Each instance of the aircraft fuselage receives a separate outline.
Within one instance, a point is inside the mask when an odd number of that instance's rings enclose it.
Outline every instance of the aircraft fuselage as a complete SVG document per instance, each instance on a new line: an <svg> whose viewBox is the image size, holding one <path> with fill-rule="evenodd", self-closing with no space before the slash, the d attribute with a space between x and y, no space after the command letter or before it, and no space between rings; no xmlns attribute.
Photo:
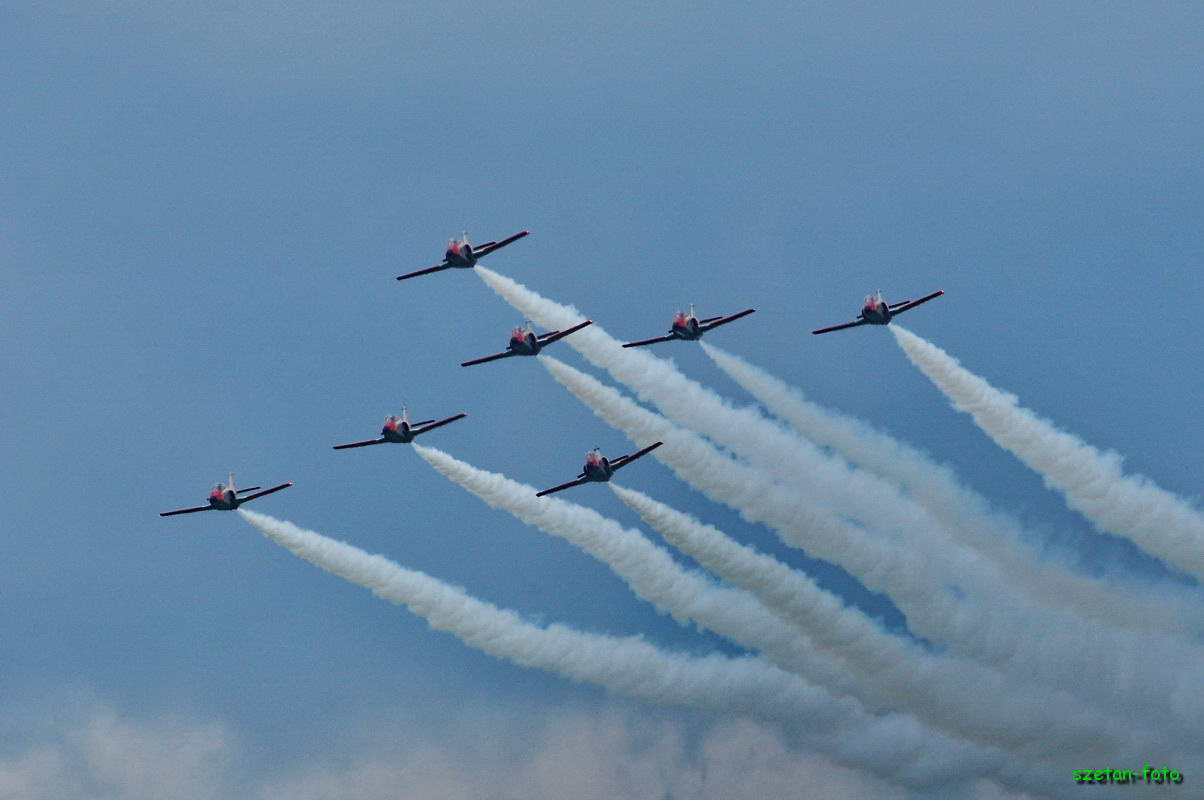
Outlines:
<svg viewBox="0 0 1204 800"><path fill-rule="evenodd" d="M517 355L528 356L532 356L537 355L540 351L541 345L534 333L529 331L520 335L518 334L512 335L508 347L508 349Z"/></svg>
<svg viewBox="0 0 1204 800"><path fill-rule="evenodd" d="M607 458L603 456L598 459L587 459L583 469L582 477L589 481L602 482L606 482L610 480L614 473Z"/></svg>
<svg viewBox="0 0 1204 800"><path fill-rule="evenodd" d="M888 304L884 301L880 300L869 300L863 307L859 316L868 324L883 325L889 324L892 317Z"/></svg>
<svg viewBox="0 0 1204 800"><path fill-rule="evenodd" d="M697 318L693 317L675 319L669 333L683 340L697 340L702 337L703 332L700 328Z"/></svg>
<svg viewBox="0 0 1204 800"><path fill-rule="evenodd" d="M409 443L413 441L414 437L413 431L408 422L404 420L398 421L390 420L384 424L381 431L382 438L391 443Z"/></svg>
<svg viewBox="0 0 1204 800"><path fill-rule="evenodd" d="M228 488L222 488L211 491L208 500L211 507L216 510L233 510L237 509L239 505L239 501L234 491Z"/></svg>
<svg viewBox="0 0 1204 800"><path fill-rule="evenodd" d="M472 268L476 263L476 258L474 253L470 244L464 243L457 246L449 246L445 253L445 259L449 267L462 268Z"/></svg>

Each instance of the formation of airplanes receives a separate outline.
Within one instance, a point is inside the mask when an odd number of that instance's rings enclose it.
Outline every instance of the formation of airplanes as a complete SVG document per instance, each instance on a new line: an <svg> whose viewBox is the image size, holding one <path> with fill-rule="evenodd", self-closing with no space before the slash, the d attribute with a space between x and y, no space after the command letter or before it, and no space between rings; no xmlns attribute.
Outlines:
<svg viewBox="0 0 1204 800"><path fill-rule="evenodd" d="M455 268L468 269L476 265L479 259L528 235L529 231L524 230L503 239L473 246L466 233L448 242L442 263L397 276L398 281ZM677 312L666 335L624 343L623 348L639 347L670 341L696 341L709 331L754 313L755 309L749 308L730 315L698 319L692 303L689 312ZM418 436L466 417L466 412L438 420L409 421L407 408L403 407L401 416L390 415L386 417L378 438L336 445L332 449L341 450L390 443L407 444ZM530 322L514 328L506 351L461 363L463 368L515 356L536 356L544 348L592 324L588 319L567 329L536 334ZM591 482L607 482L619 470L661 446L663 442L658 441L633 453L609 461L597 447L588 452L582 470L574 480L537 492L538 498ZM214 510L234 510L245 503L292 486L291 481L262 490L257 486L236 490L232 472L226 484L216 483L209 493L206 505L161 512L162 517ZM865 325L888 325L895 316L942 295L940 290L914 300L888 304L880 291L866 297L858 318L854 321L813 330L814 335Z"/></svg>

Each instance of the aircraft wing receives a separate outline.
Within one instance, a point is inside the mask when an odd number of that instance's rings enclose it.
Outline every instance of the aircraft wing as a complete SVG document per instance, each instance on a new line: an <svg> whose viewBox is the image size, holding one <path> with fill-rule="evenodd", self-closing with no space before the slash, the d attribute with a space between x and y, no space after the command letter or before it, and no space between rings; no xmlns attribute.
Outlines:
<svg viewBox="0 0 1204 800"><path fill-rule="evenodd" d="M588 481L584 478L579 478L574 480L536 493L537 498L547 495L580 485Z"/></svg>
<svg viewBox="0 0 1204 800"><path fill-rule="evenodd" d="M332 448L337 450L355 448L385 443L386 441L383 437L375 439L337 445Z"/></svg>
<svg viewBox="0 0 1204 800"><path fill-rule="evenodd" d="M248 487L237 490L236 494L242 494L253 491L257 490L262 487L256 486Z"/></svg>
<svg viewBox="0 0 1204 800"><path fill-rule="evenodd" d="M668 341L679 338L673 335L668 335L649 339L626 343L621 346L624 348L635 347L649 345L655 343Z"/></svg>
<svg viewBox="0 0 1204 800"><path fill-rule="evenodd" d="M704 332L736 320L755 312L755 309L748 309L726 317L714 318L701 321L700 328Z"/></svg>
<svg viewBox="0 0 1204 800"><path fill-rule="evenodd" d="M592 324L592 320L588 320L562 331L558 331L541 340L541 345L547 345L567 336Z"/></svg>
<svg viewBox="0 0 1204 800"><path fill-rule="evenodd" d="M422 269L398 276L397 276L396 280L403 280L448 269L451 266L446 261L442 264Z"/></svg>
<svg viewBox="0 0 1204 800"><path fill-rule="evenodd" d="M943 295L943 290L939 290L935 292L918 299L904 302L897 307L891 306L890 309L892 315L896 315L908 310L937 297Z"/></svg>
<svg viewBox="0 0 1204 800"><path fill-rule="evenodd" d="M864 319L859 319L852 322L842 324L823 328L811 331L814 334L820 334L859 326L865 324Z"/></svg>
<svg viewBox="0 0 1204 800"><path fill-rule="evenodd" d="M657 441L651 445L630 455L624 455L610 463L612 470L616 471L626 466L635 460L643 456L662 445L663 441Z"/></svg>
<svg viewBox="0 0 1204 800"><path fill-rule="evenodd" d="M503 240L496 242L491 242L478 246L473 246L473 252L476 257L481 257L510 244L528 235L529 231L524 230Z"/></svg>
<svg viewBox="0 0 1204 800"><path fill-rule="evenodd" d="M514 351L507 350L507 351L489 356L468 361L461 364L462 367L466 367L509 357L515 355Z"/></svg>
<svg viewBox="0 0 1204 800"><path fill-rule="evenodd" d="M192 513L211 510L212 506L206 505L207 506L202 506L176 510L165 512L161 512L160 516L164 517L168 516Z"/></svg>
<svg viewBox="0 0 1204 800"><path fill-rule="evenodd" d="M450 423L459 419L466 417L467 413L461 413L436 422L432 422L424 427L412 430L412 434L416 436L423 433Z"/></svg>
<svg viewBox="0 0 1204 800"><path fill-rule="evenodd" d="M295 485L291 482L287 482L265 490L260 491L243 498L239 498L240 503L246 502L281 490Z"/></svg>

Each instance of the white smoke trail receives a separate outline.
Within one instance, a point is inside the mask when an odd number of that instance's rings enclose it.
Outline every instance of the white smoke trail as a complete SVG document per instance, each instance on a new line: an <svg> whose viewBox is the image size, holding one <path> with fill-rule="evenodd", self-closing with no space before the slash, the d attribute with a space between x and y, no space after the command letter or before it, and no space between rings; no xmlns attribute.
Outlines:
<svg viewBox="0 0 1204 800"><path fill-rule="evenodd" d="M1204 699L1192 688L1204 684L1198 653L1187 644L1150 634L1141 636L1092 624L1058 610L1036 608L1014 597L982 567L980 558L951 547L925 548L920 540L913 549L897 548L813 505L763 471L730 460L702 438L645 409L594 378L546 356L540 360L553 376L607 423L625 432L633 441L662 440L666 444L652 453L683 479L712 498L736 509L748 521L765 523L791 545L842 566L871 589L888 594L907 616L910 629L929 640L947 643L966 655L1074 693L1109 713L1128 713L1145 720L1150 712L1162 714L1166 724L1199 733L1198 722L1204 712ZM965 600L969 583L988 603L983 607ZM890 515L889 506L878 512Z"/></svg>
<svg viewBox="0 0 1204 800"><path fill-rule="evenodd" d="M265 536L300 557L426 619L433 628L451 633L472 647L523 666L535 667L650 702L735 711L787 722L802 741L840 762L909 786L920 788L998 774L1001 780L1031 788L1054 785L1051 773L1010 767L1001 753L941 739L901 714L870 718L849 702L834 699L794 676L754 658L688 657L665 652L638 638L588 634L558 624L540 627L524 621L516 614L473 598L458 588L345 543L250 510L240 509L238 513Z"/></svg>
<svg viewBox="0 0 1204 800"><path fill-rule="evenodd" d="M817 498L840 513L893 537L900 528L927 529L933 524L926 514L897 490L869 472L852 470L842 460L822 454L812 443L795 435L751 408L736 408L706 387L680 373L671 363L641 350L624 348L597 323L564 340L592 363L607 370L617 380L632 389L640 399L656 405L663 415L709 438ZM526 316L551 329L563 328L580 321L582 315L575 307L559 304L508 278L478 265L475 271L496 293ZM882 517L864 512L875 501L889 504L892 510L887 526Z"/></svg>
<svg viewBox="0 0 1204 800"><path fill-rule="evenodd" d="M1047 696L1034 697L1025 687L1003 682L998 674L972 664L932 671L933 661L879 630L863 616L840 608L840 602L804 578L792 586L808 585L812 591L804 607L825 603L835 607L825 619L796 628L744 592L725 588L679 566L668 553L639 534L594 511L556 498L537 498L532 487L474 467L436 449L418 446L415 451L439 472L485 501L550 534L561 536L611 566L639 596L682 620L691 619L742 646L757 650L776 665L834 690L871 699L873 711L905 710L938 729L984 744L1001 747L1030 761L1044 759L1054 749L1065 757L1077 751L1081 757L1096 756L1115 745L1116 735L1108 721ZM855 629L860 637L878 634L872 646L834 648L840 657L815 647L809 639L830 646L848 638ZM792 571L774 561L780 569L776 578L787 579ZM927 677L916 670L917 658L929 667ZM746 588L764 589L766 577ZM875 658L875 665L849 671ZM842 630L833 636L832 623ZM909 663L895 663L904 658L914 659ZM859 660L851 666L845 658ZM1124 739L1133 737L1127 728Z"/></svg>
<svg viewBox="0 0 1204 800"><path fill-rule="evenodd" d="M1066 565L1050 562L1034 563L1035 554L1024 544L1019 523L991 509L983 497L960 483L948 468L934 463L926 454L859 420L825 408L806 399L800 391L741 358L702 342L701 347L714 363L770 411L812 441L831 448L857 466L873 472L908 492L947 532L992 560L1010 585L1025 591L1041 604L1070 609L1080 615L1142 632L1155 628L1175 634L1199 634L1201 627L1200 611L1169 598L1161 598L1076 573Z"/></svg>
<svg viewBox="0 0 1204 800"><path fill-rule="evenodd" d="M1046 758L1052 749L1081 747L1085 758L1109 748L1119 756L1134 745L1134 730L1128 721L1108 720L1047 691L1007 678L974 662L926 653L919 647L887 633L857 609L852 609L806 576L775 559L736 542L717 529L640 493L611 483L612 491L670 543L726 580L751 592L769 608L794 624L818 644L842 656L861 679L861 691L874 701L899 705L929 725L978 741L993 743L1022 755L1035 741L1042 744L1027 757Z"/></svg>
<svg viewBox="0 0 1204 800"><path fill-rule="evenodd" d="M701 573L681 568L670 555L641 535L590 509L554 497L536 498L536 488L512 480L500 474L478 469L437 449L415 445L414 450L438 472L479 497L491 507L502 509L528 524L569 541L610 566L641 597L685 624L690 619L739 645L766 653L779 667L799 673L843 694L849 694L848 666L818 650L746 592L719 586Z"/></svg>
<svg viewBox="0 0 1204 800"><path fill-rule="evenodd" d="M968 413L990 438L1044 477L1046 484L1062 492L1069 506L1091 520L1100 530L1127 537L1174 568L1188 573L1204 584L1204 515L1180 498L1140 476L1123 475L1120 455L1102 452L1019 405L1015 396L999 390L964 368L943 350L894 324L889 328L910 360L949 398L957 409Z"/></svg>

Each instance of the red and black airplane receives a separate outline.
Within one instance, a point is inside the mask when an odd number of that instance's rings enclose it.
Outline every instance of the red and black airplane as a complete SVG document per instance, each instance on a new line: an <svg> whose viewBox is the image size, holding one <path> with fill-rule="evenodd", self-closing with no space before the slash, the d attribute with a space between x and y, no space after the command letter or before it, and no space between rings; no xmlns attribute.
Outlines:
<svg viewBox="0 0 1204 800"><path fill-rule="evenodd" d="M632 454L619 457L612 461L603 456L597 447L586 454L586 460L582 471L575 480L538 492L535 496L540 497L560 491L589 482L608 482L615 472L662 445L662 441L658 441Z"/></svg>
<svg viewBox="0 0 1204 800"><path fill-rule="evenodd" d="M450 268L470 268L474 266L478 259L512 243L528 235L529 231L523 230L501 241L493 241L476 246L469 243L467 232L458 239L453 238L448 242L443 263L402 275L396 277L398 281L444 270Z"/></svg>
<svg viewBox="0 0 1204 800"><path fill-rule="evenodd" d="M943 289L918 299L891 304L887 304L879 290L873 295L867 296L858 319L854 321L838 325L813 330L812 334L820 334L868 324L879 325L888 325L893 317L943 294Z"/></svg>
<svg viewBox="0 0 1204 800"><path fill-rule="evenodd" d="M394 415L387 416L381 430L381 436L375 439L332 446L335 450L355 448L386 443L410 443L417 436L465 417L467 413L461 413L439 421L429 420L412 423L408 418L408 409L404 407L401 417Z"/></svg>
<svg viewBox="0 0 1204 800"><path fill-rule="evenodd" d="M536 336L529 321L525 327L517 326L513 329L507 351L461 363L462 367L470 366L513 356L535 356L545 347L591 324L593 320L587 320L564 331L553 331Z"/></svg>
<svg viewBox="0 0 1204 800"><path fill-rule="evenodd" d="M169 511L159 513L162 517L212 510L234 510L244 503L289 487L294 486L293 482L287 482L265 490L259 491L260 487L256 486L239 490L234 487L234 475L230 472L227 484L218 483L214 485L209 494L208 505ZM256 492L247 496L246 492Z"/></svg>
<svg viewBox="0 0 1204 800"><path fill-rule="evenodd" d="M679 311L675 317L667 335L623 344L623 348L637 347L666 341L679 340L691 341L701 339L703 334L718 326L726 324L753 313L756 309L748 309L726 317L715 317L699 320L695 314L693 304L691 304L689 314Z"/></svg>

